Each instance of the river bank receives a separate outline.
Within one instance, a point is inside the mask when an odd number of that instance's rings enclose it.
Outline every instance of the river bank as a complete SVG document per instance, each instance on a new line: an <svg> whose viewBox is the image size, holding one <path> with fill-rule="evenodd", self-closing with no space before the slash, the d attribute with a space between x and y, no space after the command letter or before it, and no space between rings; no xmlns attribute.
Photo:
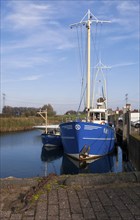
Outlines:
<svg viewBox="0 0 140 220"><path fill-rule="evenodd" d="M32 130L34 125L40 125L44 124L44 122L41 117L35 117L29 116L31 117L0 117L0 133L6 133L10 132L25 131ZM62 121L62 117L58 116L54 116L56 117L48 117L48 124L56 124L61 122Z"/></svg>
<svg viewBox="0 0 140 220"><path fill-rule="evenodd" d="M1 118L0 119L0 133L4 133L13 132L29 130L33 129L33 126L37 124L40 124L42 122L40 118L38 117L7 117L3 118L5 117Z"/></svg>
<svg viewBox="0 0 140 220"><path fill-rule="evenodd" d="M8 116L1 116L0 119L0 133L11 132L23 131L27 130L31 130L33 127L34 126L39 125L43 125L45 124L45 120L44 120L39 116L30 116L26 117L20 116L15 117L11 116L7 117ZM61 122L65 122L69 120L74 120L76 119L76 115L56 115L54 116L48 116L47 119L47 124L60 124ZM86 115L82 114L80 115L81 119L86 117L84 116Z"/></svg>

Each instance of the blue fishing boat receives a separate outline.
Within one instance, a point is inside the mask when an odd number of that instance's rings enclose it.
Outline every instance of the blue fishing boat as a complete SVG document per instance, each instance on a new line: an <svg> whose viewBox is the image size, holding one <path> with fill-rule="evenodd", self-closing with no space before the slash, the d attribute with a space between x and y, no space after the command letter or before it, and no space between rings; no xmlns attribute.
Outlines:
<svg viewBox="0 0 140 220"><path fill-rule="evenodd" d="M94 75L93 91L92 104L91 103L91 84L90 80L91 76L90 75L91 71L90 56L90 31L92 23L107 23L110 21L100 21L88 10L87 14L84 17L79 23L76 23L70 26L73 27L85 26L87 30L87 71L86 84L85 88L86 92L86 120L77 120L60 124L61 136L63 146L64 150L64 153L78 160L89 160L92 158L97 158L101 156L106 155L113 151L114 148L115 134L114 128L108 123L107 94L106 89L106 82L105 77L102 70L108 68L102 64L101 60L97 60L99 61L95 67L96 71ZM96 98L97 93L95 88L96 88L95 84L98 80L98 85L100 84L102 95L101 93L97 99ZM84 19L87 17L87 20Z"/></svg>

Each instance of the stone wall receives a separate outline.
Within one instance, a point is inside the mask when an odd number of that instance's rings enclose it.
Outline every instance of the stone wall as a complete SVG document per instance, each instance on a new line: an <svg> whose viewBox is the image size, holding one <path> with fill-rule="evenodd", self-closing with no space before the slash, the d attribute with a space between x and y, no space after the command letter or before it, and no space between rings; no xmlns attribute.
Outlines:
<svg viewBox="0 0 140 220"><path fill-rule="evenodd" d="M128 151L128 155L129 159L132 163L134 167L137 171L140 171L140 140L137 139L130 135L129 134L129 138Z"/></svg>

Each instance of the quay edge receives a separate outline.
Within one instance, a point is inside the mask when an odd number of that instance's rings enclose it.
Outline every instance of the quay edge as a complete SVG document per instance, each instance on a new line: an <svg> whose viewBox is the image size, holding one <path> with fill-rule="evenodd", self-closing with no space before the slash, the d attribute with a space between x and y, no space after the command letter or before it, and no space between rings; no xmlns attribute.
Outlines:
<svg viewBox="0 0 140 220"><path fill-rule="evenodd" d="M10 185L16 188L28 186L28 187L32 187L34 184L34 186L43 180L43 179L48 181L53 180L53 177L62 187L62 185L67 186L77 185L81 185L82 187L87 186L95 186L107 184L112 184L117 183L115 184L128 183L140 183L140 171L135 171L133 172L114 173L96 174L87 174L67 175L62 175L58 176L54 174L50 174L49 176L45 177L22 178L10 177L4 178L0 178L0 188L5 188L10 186Z"/></svg>

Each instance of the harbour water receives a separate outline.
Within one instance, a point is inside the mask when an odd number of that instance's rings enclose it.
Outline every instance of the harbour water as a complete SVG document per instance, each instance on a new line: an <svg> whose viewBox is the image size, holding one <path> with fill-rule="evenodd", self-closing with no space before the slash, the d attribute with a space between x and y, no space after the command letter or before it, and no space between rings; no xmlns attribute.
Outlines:
<svg viewBox="0 0 140 220"><path fill-rule="evenodd" d="M32 130L34 131L21 132L6 134L1 134L0 137L0 177L3 178L11 176L19 178L25 178L41 176L46 176L51 173L54 173L58 175L65 174L90 173L96 173L119 172L124 172L124 167L123 156L121 148L118 146L113 154L91 162L89 163L80 163L67 157L66 155L63 155L63 149L60 150L54 149L50 151L43 147L41 139L41 131L37 130Z"/></svg>

